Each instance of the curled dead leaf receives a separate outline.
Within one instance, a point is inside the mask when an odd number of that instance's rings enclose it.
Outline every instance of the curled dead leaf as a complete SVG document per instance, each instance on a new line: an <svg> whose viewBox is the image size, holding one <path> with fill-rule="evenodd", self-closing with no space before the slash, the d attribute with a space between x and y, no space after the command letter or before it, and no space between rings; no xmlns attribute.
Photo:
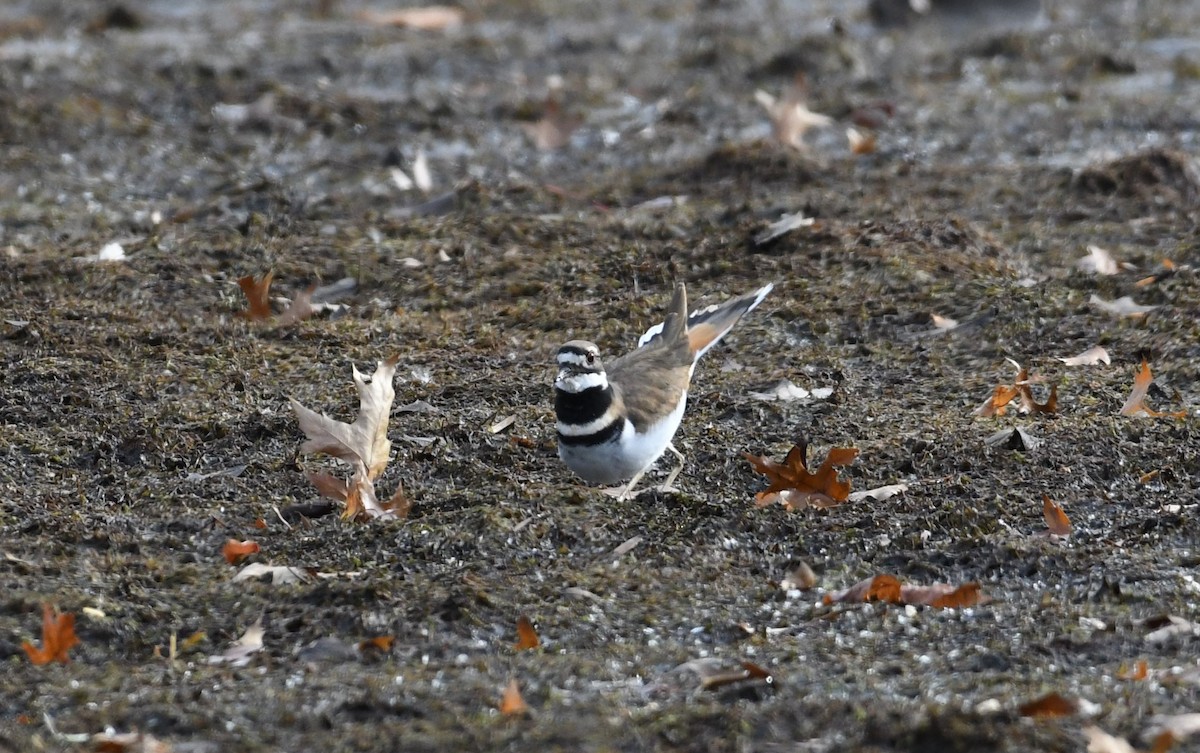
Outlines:
<svg viewBox="0 0 1200 753"><path fill-rule="evenodd" d="M230 538L224 545L222 549L222 553L228 564L233 565L240 562L250 555L260 552L260 546L256 542L249 540L240 541Z"/></svg>
<svg viewBox="0 0 1200 753"><path fill-rule="evenodd" d="M530 710L528 706L524 700L517 682L514 677L508 684L503 691L499 707L499 712L505 716L515 716L528 714Z"/></svg>
<svg viewBox="0 0 1200 753"><path fill-rule="evenodd" d="M1118 415L1127 416L1143 415L1151 417L1160 417L1183 418L1187 416L1187 410L1171 412L1158 411L1146 405L1145 401L1149 388L1153 381L1153 375L1146 359L1142 360L1141 366L1135 377L1133 387L1130 394L1120 410Z"/></svg>
<svg viewBox="0 0 1200 753"><path fill-rule="evenodd" d="M1043 494L1043 515L1050 533L1057 536L1069 536L1072 532L1072 525L1068 517L1061 507L1052 501L1047 495Z"/></svg>
<svg viewBox="0 0 1200 753"><path fill-rule="evenodd" d="M1067 698L1056 692L1052 692L1018 707L1019 714L1026 717L1053 718L1073 715L1079 712L1080 706L1078 700Z"/></svg>

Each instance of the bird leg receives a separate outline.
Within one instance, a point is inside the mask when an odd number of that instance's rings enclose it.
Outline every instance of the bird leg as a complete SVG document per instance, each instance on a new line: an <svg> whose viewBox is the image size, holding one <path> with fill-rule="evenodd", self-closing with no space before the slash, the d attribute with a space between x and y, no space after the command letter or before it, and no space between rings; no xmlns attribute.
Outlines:
<svg viewBox="0 0 1200 753"><path fill-rule="evenodd" d="M670 443L668 443L667 448L670 452L674 454L679 461L679 465L672 469L665 482L658 489L663 492L672 492L676 493L680 491L672 485L683 468L685 463L685 456Z"/></svg>
<svg viewBox="0 0 1200 753"><path fill-rule="evenodd" d="M605 494L612 496L619 500L625 500L637 498L638 493L633 493L633 488L645 473L644 469L634 475L630 481L624 486L603 489Z"/></svg>

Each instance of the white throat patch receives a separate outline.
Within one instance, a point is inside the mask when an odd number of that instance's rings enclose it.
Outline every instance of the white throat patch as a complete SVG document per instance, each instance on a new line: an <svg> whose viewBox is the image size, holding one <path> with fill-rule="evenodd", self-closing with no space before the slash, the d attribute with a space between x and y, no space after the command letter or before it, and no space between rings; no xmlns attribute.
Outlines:
<svg viewBox="0 0 1200 753"><path fill-rule="evenodd" d="M574 394L598 387L603 388L608 387L608 381L605 373L600 372L571 373L565 370L559 372L555 382L555 387L565 392Z"/></svg>

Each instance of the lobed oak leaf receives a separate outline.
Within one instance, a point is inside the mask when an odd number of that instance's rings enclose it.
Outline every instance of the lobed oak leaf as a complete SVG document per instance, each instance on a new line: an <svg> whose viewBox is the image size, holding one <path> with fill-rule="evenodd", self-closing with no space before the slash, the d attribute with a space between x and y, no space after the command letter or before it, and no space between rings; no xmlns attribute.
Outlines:
<svg viewBox="0 0 1200 753"><path fill-rule="evenodd" d="M526 615L520 615L517 621L517 629L518 639L515 645L516 650L528 650L540 647L540 639L532 623Z"/></svg>
<svg viewBox="0 0 1200 753"><path fill-rule="evenodd" d="M790 510L812 507L824 508L838 505L846 501L850 493L850 482L838 479L837 467L851 464L860 451L856 448L831 448L823 462L813 474L808 471L806 462L807 440L800 440L789 452L782 465L765 456L754 456L748 453L742 453L756 471L766 476L770 482L768 488L755 496L756 503L760 508L778 501Z"/></svg>
<svg viewBox="0 0 1200 753"><path fill-rule="evenodd" d="M80 642L74 631L74 615L69 613L65 614L60 613L48 603L44 603L43 609L42 646L38 648L29 642L23 642L22 646L33 664L40 666L55 661L65 664L69 662L68 651Z"/></svg>
<svg viewBox="0 0 1200 753"><path fill-rule="evenodd" d="M239 541L231 538L224 545L222 549L222 553L228 564L233 565L238 563L250 555L261 551L259 544L250 540Z"/></svg>
<svg viewBox="0 0 1200 753"><path fill-rule="evenodd" d="M530 709L522 697L519 686L516 680L512 679L503 691L499 707L499 711L502 715L511 716L524 715L528 713Z"/></svg>
<svg viewBox="0 0 1200 753"><path fill-rule="evenodd" d="M393 382L398 356L379 362L370 383L365 382L362 374L353 366L353 377L360 399L359 415L353 424L347 424L306 408L294 399L290 401L301 428L308 438L299 449L305 454L324 453L342 460L352 466L360 462L367 471L367 477L372 480L378 477L388 462L391 443L387 436L388 421L394 396Z"/></svg>
<svg viewBox="0 0 1200 753"><path fill-rule="evenodd" d="M1117 676L1120 679L1130 681L1143 681L1147 679L1149 674L1148 662L1144 659L1137 662L1132 670L1128 670L1123 666L1118 669Z"/></svg>
<svg viewBox="0 0 1200 753"><path fill-rule="evenodd" d="M996 385L991 396L972 413L976 416L981 417L1003 416L1007 410L1007 406L1019 393L1019 389L1012 385Z"/></svg>
<svg viewBox="0 0 1200 753"><path fill-rule="evenodd" d="M1152 417L1162 417L1183 418L1187 416L1187 410L1182 410L1173 412L1157 411L1146 405L1145 401L1149 388L1153 381L1153 376L1147 361L1144 357L1140 368L1135 377L1133 387L1130 394L1120 410L1118 415L1131 416L1142 414Z"/></svg>
<svg viewBox="0 0 1200 753"><path fill-rule="evenodd" d="M252 321L265 321L271 318L272 314L269 296L269 291L273 276L273 271L268 271L260 280L251 275L244 276L238 279L238 284L247 300L248 308L242 315Z"/></svg>
<svg viewBox="0 0 1200 753"><path fill-rule="evenodd" d="M1043 494L1043 515L1050 533L1057 536L1069 536L1072 532L1072 525L1068 517L1061 507L1053 502L1047 495Z"/></svg>

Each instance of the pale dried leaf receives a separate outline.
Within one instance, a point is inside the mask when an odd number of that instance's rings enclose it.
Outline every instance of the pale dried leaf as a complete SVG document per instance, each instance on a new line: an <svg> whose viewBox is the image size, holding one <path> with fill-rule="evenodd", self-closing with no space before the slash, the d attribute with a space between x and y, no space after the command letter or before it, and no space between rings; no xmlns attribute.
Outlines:
<svg viewBox="0 0 1200 753"><path fill-rule="evenodd" d="M852 154L860 156L875 153L877 146L877 135L872 131L859 129L852 126L847 128L846 134L849 148Z"/></svg>
<svg viewBox="0 0 1200 753"><path fill-rule="evenodd" d="M849 495L849 502L855 502L870 499L879 502L885 501L898 494L905 492L909 488L907 484L898 484L886 485L872 489L853 492Z"/></svg>
<svg viewBox="0 0 1200 753"><path fill-rule="evenodd" d="M829 126L835 121L828 116L809 110L802 98L802 93L797 88L782 97L777 98L762 90L755 91L755 99L767 112L773 124L773 135L780 143L800 151L806 151L808 146L804 139L806 132L812 128Z"/></svg>
<svg viewBox="0 0 1200 753"><path fill-rule="evenodd" d="M935 328L942 331L949 331L958 327L959 323L957 320L939 315L935 313L930 315L931 320Z"/></svg>
<svg viewBox="0 0 1200 753"><path fill-rule="evenodd" d="M466 13L458 7L433 5L388 11L364 10L359 15L360 19L375 25L403 27L427 31L441 31L459 26L465 21Z"/></svg>
<svg viewBox="0 0 1200 753"><path fill-rule="evenodd" d="M247 666L254 654L262 650L264 646L263 641L265 633L261 616L254 624L247 628L243 635L222 653L210 656L208 660L208 664L228 664L235 667Z"/></svg>
<svg viewBox="0 0 1200 753"><path fill-rule="evenodd" d="M1085 726L1082 731L1088 741L1087 753L1139 753L1125 740L1111 735L1094 726Z"/></svg>
<svg viewBox="0 0 1200 753"><path fill-rule="evenodd" d="M798 400L804 400L812 397L812 393L806 389L799 387L789 380L785 378L767 390L759 391L750 391L749 395L756 400L788 402Z"/></svg>
<svg viewBox="0 0 1200 753"><path fill-rule="evenodd" d="M1111 254L1103 248L1093 245L1087 245L1088 255L1079 259L1076 263L1077 268L1085 272L1106 276L1115 275L1119 270L1119 265Z"/></svg>
<svg viewBox="0 0 1200 753"><path fill-rule="evenodd" d="M433 179L428 164L427 157L423 149L419 149L412 167L413 181L416 187L424 193L428 194L433 189Z"/></svg>
<svg viewBox="0 0 1200 753"><path fill-rule="evenodd" d="M277 326L284 327L292 325L312 316L314 312L312 301L313 294L316 289L315 285L298 294L287 308L279 317L277 321Z"/></svg>
<svg viewBox="0 0 1200 753"><path fill-rule="evenodd" d="M1134 302L1130 296L1124 296L1114 301L1108 301L1093 293L1089 300L1095 307L1112 315L1136 318L1144 317L1148 313L1155 310L1160 306L1152 305L1141 305Z"/></svg>
<svg viewBox="0 0 1200 753"><path fill-rule="evenodd" d="M301 446L301 453L325 453L351 464L361 463L366 467L368 479L377 478L388 462L391 444L387 437L388 420L394 395L393 382L397 359L393 358L378 363L370 383L366 383L362 374L354 367L353 378L360 397L360 412L354 424L347 424L317 413L301 405L294 399L290 400L302 429L308 438Z"/></svg>
<svg viewBox="0 0 1200 753"><path fill-rule="evenodd" d="M1170 734L1175 740L1182 741L1200 732L1200 713L1193 712L1174 715L1154 715L1150 720L1150 727L1143 735L1148 738L1153 739L1164 733Z"/></svg>
<svg viewBox="0 0 1200 753"><path fill-rule="evenodd" d="M1082 352L1076 356L1068 357L1059 357L1058 360L1069 366L1073 366L1094 365L1098 363L1111 364L1111 359L1106 349L1101 346L1097 345Z"/></svg>
<svg viewBox="0 0 1200 753"><path fill-rule="evenodd" d="M1184 618L1173 615L1167 615L1164 625L1146 634L1144 639L1147 643L1156 644L1162 644L1178 637L1200 635L1200 624L1194 623Z"/></svg>
<svg viewBox="0 0 1200 753"><path fill-rule="evenodd" d="M308 573L300 568L284 566L273 566L260 563L253 563L246 566L233 577L232 582L241 582L251 580L261 580L269 575L272 585L285 585L305 582L308 578Z"/></svg>
<svg viewBox="0 0 1200 753"><path fill-rule="evenodd" d="M805 217L801 211L793 214L785 214L777 221L771 224L754 238L755 245L761 246L798 228L809 227L815 223L815 219L811 217Z"/></svg>

